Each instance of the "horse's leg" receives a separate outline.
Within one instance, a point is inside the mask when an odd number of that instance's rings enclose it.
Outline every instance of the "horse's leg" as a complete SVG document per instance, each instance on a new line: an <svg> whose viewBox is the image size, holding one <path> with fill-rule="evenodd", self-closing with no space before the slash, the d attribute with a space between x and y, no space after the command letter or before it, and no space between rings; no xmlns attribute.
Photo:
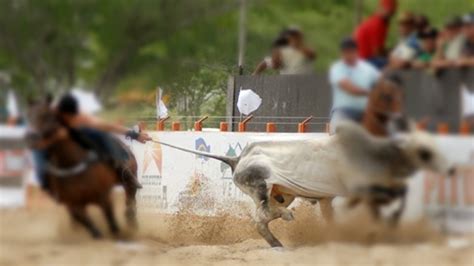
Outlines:
<svg viewBox="0 0 474 266"><path fill-rule="evenodd" d="M117 181L118 184L122 185L123 189L124 189L126 198L125 199L126 208L125 209L125 215L128 225L133 228L137 228L136 211L136 191L142 186L136 186L139 185L138 181L136 177L136 168L133 164L132 166L128 167L121 168L121 170L117 172L118 176ZM131 162L126 162L127 164Z"/></svg>
<svg viewBox="0 0 474 266"><path fill-rule="evenodd" d="M75 220L86 228L92 236L93 238L97 239L102 237L101 233L95 226L92 222L90 218L87 214L85 208L85 206L69 206L68 209L70 213L70 214L73 218Z"/></svg>
<svg viewBox="0 0 474 266"><path fill-rule="evenodd" d="M110 231L116 236L119 232L119 228L115 217L112 203L109 197L107 197L101 202L100 206L103 212L108 224Z"/></svg>
<svg viewBox="0 0 474 266"><path fill-rule="evenodd" d="M136 197L137 189L135 186L123 184L125 185L124 187L126 195L126 206L125 215L127 222L128 225L133 228L137 228L138 224L137 222L136 211Z"/></svg>

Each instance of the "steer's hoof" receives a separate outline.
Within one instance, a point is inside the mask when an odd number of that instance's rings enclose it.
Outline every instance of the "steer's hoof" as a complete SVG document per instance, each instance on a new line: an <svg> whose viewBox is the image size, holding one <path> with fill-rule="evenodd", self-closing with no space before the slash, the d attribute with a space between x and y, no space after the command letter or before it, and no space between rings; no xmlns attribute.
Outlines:
<svg viewBox="0 0 474 266"><path fill-rule="evenodd" d="M277 246L275 247L271 247L271 250L278 252L282 252L286 250L285 249L283 246Z"/></svg>
<svg viewBox="0 0 474 266"><path fill-rule="evenodd" d="M283 210L282 211L281 218L286 221L289 221L294 220L294 217L292 212L286 209L285 209Z"/></svg>

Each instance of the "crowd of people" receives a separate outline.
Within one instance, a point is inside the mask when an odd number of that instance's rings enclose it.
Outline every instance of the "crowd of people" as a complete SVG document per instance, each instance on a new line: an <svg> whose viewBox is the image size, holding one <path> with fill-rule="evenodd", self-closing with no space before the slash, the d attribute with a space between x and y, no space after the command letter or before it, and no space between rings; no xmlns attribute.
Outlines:
<svg viewBox="0 0 474 266"><path fill-rule="evenodd" d="M429 20L424 15L415 15L410 12L404 12L398 20L399 41L396 46L388 55L388 61L385 67L389 69L424 68L438 70L442 68L463 67L474 67L474 14L467 14L463 16L457 16L446 22L442 29L438 29L430 25Z"/></svg>
<svg viewBox="0 0 474 266"><path fill-rule="evenodd" d="M388 49L387 40L390 24L396 15L398 7L398 0L380 0L376 11L356 27L352 35L343 39L340 44L340 59L333 63L329 71L329 80L333 93L333 103L331 113L331 125L342 119L361 121L371 89L383 72L404 69L426 69L436 72L444 68L453 68L474 67L474 12L451 18L439 29L433 26L427 16L407 11L400 12L396 20L398 28L398 40L392 49ZM271 55L263 59L254 71L254 76L268 69L278 70L280 74L309 74L312 70L313 62L316 58L316 52L305 43L304 34L296 28L290 28L281 32L273 43Z"/></svg>
<svg viewBox="0 0 474 266"><path fill-rule="evenodd" d="M409 69L409 68L438 70L443 68L462 67L474 67L474 12L448 19L440 29L432 25L426 15L406 11L400 12L396 20L398 28L398 41L391 49L387 48L388 29L397 11L397 0L381 0L376 11L356 27L351 37L356 41L359 58L367 61L380 70L401 69ZM297 28L289 28L282 31L273 42L270 56L264 58L255 69L254 74L259 74L268 69L278 70L280 74L311 74L313 62L316 58L316 52L305 43L303 32Z"/></svg>

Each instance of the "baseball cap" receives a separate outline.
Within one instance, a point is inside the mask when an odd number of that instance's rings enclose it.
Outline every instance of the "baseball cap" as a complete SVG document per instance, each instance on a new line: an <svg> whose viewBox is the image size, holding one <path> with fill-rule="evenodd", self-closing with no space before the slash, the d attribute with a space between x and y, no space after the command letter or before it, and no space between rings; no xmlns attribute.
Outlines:
<svg viewBox="0 0 474 266"><path fill-rule="evenodd" d="M352 50L357 49L357 44L354 39L350 37L345 37L340 43L340 49L343 50Z"/></svg>

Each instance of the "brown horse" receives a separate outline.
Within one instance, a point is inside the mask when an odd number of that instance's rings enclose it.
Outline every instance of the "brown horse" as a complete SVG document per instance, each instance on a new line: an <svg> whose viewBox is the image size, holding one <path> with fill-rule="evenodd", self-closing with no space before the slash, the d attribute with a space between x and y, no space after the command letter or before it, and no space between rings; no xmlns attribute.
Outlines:
<svg viewBox="0 0 474 266"><path fill-rule="evenodd" d="M398 83L386 78L381 78L375 85L369 96L368 103L363 118L362 124L370 133L376 136L388 136L387 125L390 119L401 114L403 97L402 91Z"/></svg>
<svg viewBox="0 0 474 266"><path fill-rule="evenodd" d="M402 114L403 92L402 94L401 83L395 76L391 78L382 78L376 83L369 96L368 103L363 117L362 124L371 134L381 137L386 137L389 135L388 128L388 122L396 120L401 120ZM386 188L378 187L374 187L372 192L373 196L366 200L375 219L379 220L380 216L380 210L382 206L390 203L397 199L401 200L400 206L392 214L390 221L393 225L397 224L405 208L405 196L407 189L406 185ZM363 200L359 198L352 198L349 205L353 207ZM403 129L403 125L400 125L398 130Z"/></svg>
<svg viewBox="0 0 474 266"><path fill-rule="evenodd" d="M49 185L49 192L54 199L66 206L72 218L86 228L94 238L99 238L103 235L92 222L86 211L86 206L90 204L98 205L105 216L109 227L113 234L119 233L119 228L117 224L111 199L112 188L117 184L122 184L126 194L126 216L128 224L136 228L136 202L135 197L137 189L129 180L136 177L137 166L135 158L128 149L130 158L127 163L127 171L123 171L122 176L108 163L101 160L96 152L87 150L73 140L66 129L58 120L55 112L50 107L49 101L44 101L40 103L30 104L28 115L31 131L26 138L33 148L41 147L47 154L46 175Z"/></svg>

